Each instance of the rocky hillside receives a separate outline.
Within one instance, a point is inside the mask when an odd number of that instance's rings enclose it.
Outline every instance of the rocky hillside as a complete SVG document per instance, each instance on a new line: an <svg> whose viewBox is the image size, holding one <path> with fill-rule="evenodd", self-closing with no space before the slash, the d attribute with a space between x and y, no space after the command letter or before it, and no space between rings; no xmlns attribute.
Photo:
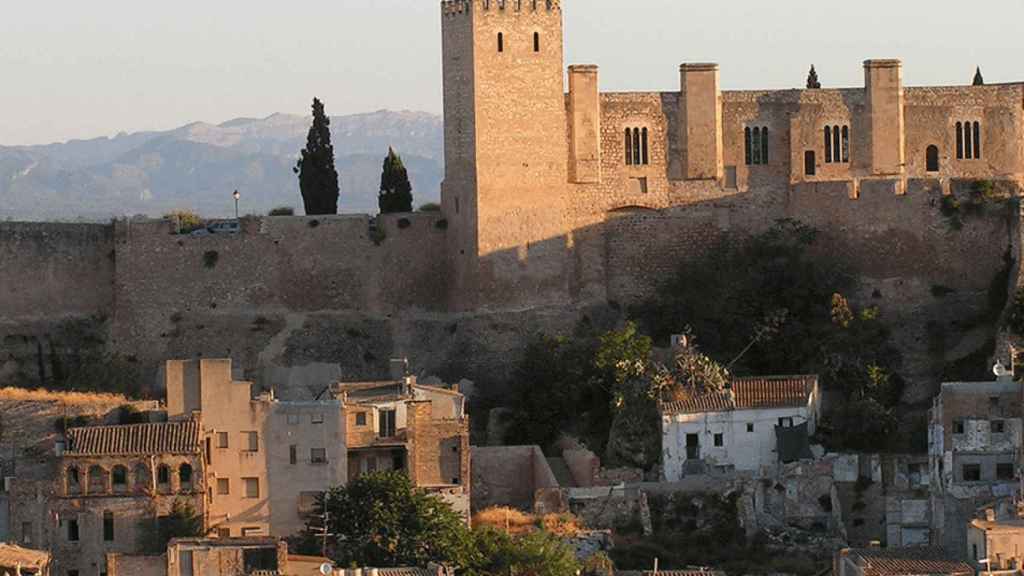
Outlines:
<svg viewBox="0 0 1024 576"><path fill-rule="evenodd" d="M293 168L311 122L309 117L277 114L263 119L240 118L218 125L195 123L165 132L146 132L50 145L0 148L0 219L23 220L105 220L115 216L145 215L158 216L172 209L193 209L213 218L233 215L231 192L237 189L242 192L241 213L263 213L276 206L294 206L300 214L302 204ZM345 212L375 212L382 160L391 145L402 155L412 180L416 205L437 201L443 172L443 119L429 113L380 111L372 113L331 118L333 138L342 185L341 210Z"/></svg>

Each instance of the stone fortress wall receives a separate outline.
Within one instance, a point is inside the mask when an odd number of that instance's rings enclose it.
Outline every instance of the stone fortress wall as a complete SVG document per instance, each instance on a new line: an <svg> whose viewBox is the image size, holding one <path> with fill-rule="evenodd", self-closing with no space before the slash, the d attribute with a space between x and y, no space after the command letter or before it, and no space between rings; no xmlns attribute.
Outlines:
<svg viewBox="0 0 1024 576"><path fill-rule="evenodd" d="M446 167L441 214L383 216L373 227L368 216L245 218L240 235L198 238L173 235L168 222L119 222L112 226L0 224L0 337L0 378L18 376L47 353L53 327L64 318L97 317L114 349L153 365L166 357L230 356L261 384L284 383L300 390L328 377L364 378L386 374L389 356L410 356L416 370L481 380L500 379L525 340L538 331L566 332L582 317L611 323L622 307L650 294L683 258L697 255L723 237L761 232L783 217L801 220L819 229L825 239L822 258L842 253L854 262L864 285L860 299L879 306L899 327L898 341L924 357L926 322L952 323L948 308L982 309L1008 249L1016 261L1010 283L1016 285L1020 260L1019 215L993 211L954 231L940 212L943 194L966 190L977 178L1016 188L1024 171L1024 84L904 89L898 61L867 61L864 88L721 92L717 65L684 64L676 92L601 93L597 66L570 66L567 87L562 58L562 4L556 0L447 0L442 2ZM958 158L956 125L978 122L981 158ZM991 336L964 329L947 343L952 357L972 352ZM766 134L767 159L748 160L747 129ZM647 134L640 162L626 161L626 130ZM845 127L834 162L826 162L825 127ZM936 286L955 291L940 303L933 296ZM937 171L927 165L930 146L936 147Z"/></svg>

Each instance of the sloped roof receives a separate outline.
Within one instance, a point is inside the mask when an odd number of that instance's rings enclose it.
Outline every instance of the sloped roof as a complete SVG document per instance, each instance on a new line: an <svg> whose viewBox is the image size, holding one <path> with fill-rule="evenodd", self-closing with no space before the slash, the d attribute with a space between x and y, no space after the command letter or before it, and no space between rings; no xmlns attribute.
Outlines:
<svg viewBox="0 0 1024 576"><path fill-rule="evenodd" d="M174 454L191 454L201 452L199 423L195 421L157 423L96 427L74 428L68 430L68 448L64 454L74 456L147 455Z"/></svg>
<svg viewBox="0 0 1024 576"><path fill-rule="evenodd" d="M912 548L882 549L858 549L849 551L849 557L863 567L863 576L926 576L949 575L974 575L974 569L964 561L954 559L940 547L914 547Z"/></svg>
<svg viewBox="0 0 1024 576"><path fill-rule="evenodd" d="M729 389L696 396L662 404L661 409L663 414L689 414L743 410L781 408L796 408L806 406L809 402L812 394L817 386L818 377L811 375L798 376L754 377L732 379Z"/></svg>
<svg viewBox="0 0 1024 576"><path fill-rule="evenodd" d="M50 554L46 552L23 548L15 545L7 544L0 544L0 567L9 568L13 568L19 565L23 568L38 570L48 565L50 561Z"/></svg>

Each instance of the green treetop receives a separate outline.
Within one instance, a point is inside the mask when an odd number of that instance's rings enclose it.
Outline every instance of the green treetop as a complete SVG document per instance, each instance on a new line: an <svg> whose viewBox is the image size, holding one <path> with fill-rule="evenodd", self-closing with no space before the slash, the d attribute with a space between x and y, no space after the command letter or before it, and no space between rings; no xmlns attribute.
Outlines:
<svg viewBox="0 0 1024 576"><path fill-rule="evenodd" d="M306 148L301 151L301 157L293 171L299 175L299 184L305 207L306 214L311 215L337 214L339 193L338 174L335 167L333 146L331 142L330 121L320 100L315 98L313 104L313 121L308 135Z"/></svg>
<svg viewBox="0 0 1024 576"><path fill-rule="evenodd" d="M379 196L379 207L381 213L394 213L411 212L413 204L412 187L409 180L407 171L400 156L389 147L388 154L383 163Z"/></svg>

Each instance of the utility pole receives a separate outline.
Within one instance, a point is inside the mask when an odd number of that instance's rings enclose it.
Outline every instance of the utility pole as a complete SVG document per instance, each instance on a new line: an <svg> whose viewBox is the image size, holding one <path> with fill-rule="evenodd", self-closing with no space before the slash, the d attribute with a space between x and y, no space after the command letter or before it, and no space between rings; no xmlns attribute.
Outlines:
<svg viewBox="0 0 1024 576"><path fill-rule="evenodd" d="M322 539L322 556L327 557L327 540L329 536L335 536L329 533L329 512L325 509L322 515L318 516L322 521L322 526L313 529L317 531Z"/></svg>
<svg viewBox="0 0 1024 576"><path fill-rule="evenodd" d="M238 220L239 216L239 204L240 194L238 190L235 190L233 194L235 205L235 220Z"/></svg>

